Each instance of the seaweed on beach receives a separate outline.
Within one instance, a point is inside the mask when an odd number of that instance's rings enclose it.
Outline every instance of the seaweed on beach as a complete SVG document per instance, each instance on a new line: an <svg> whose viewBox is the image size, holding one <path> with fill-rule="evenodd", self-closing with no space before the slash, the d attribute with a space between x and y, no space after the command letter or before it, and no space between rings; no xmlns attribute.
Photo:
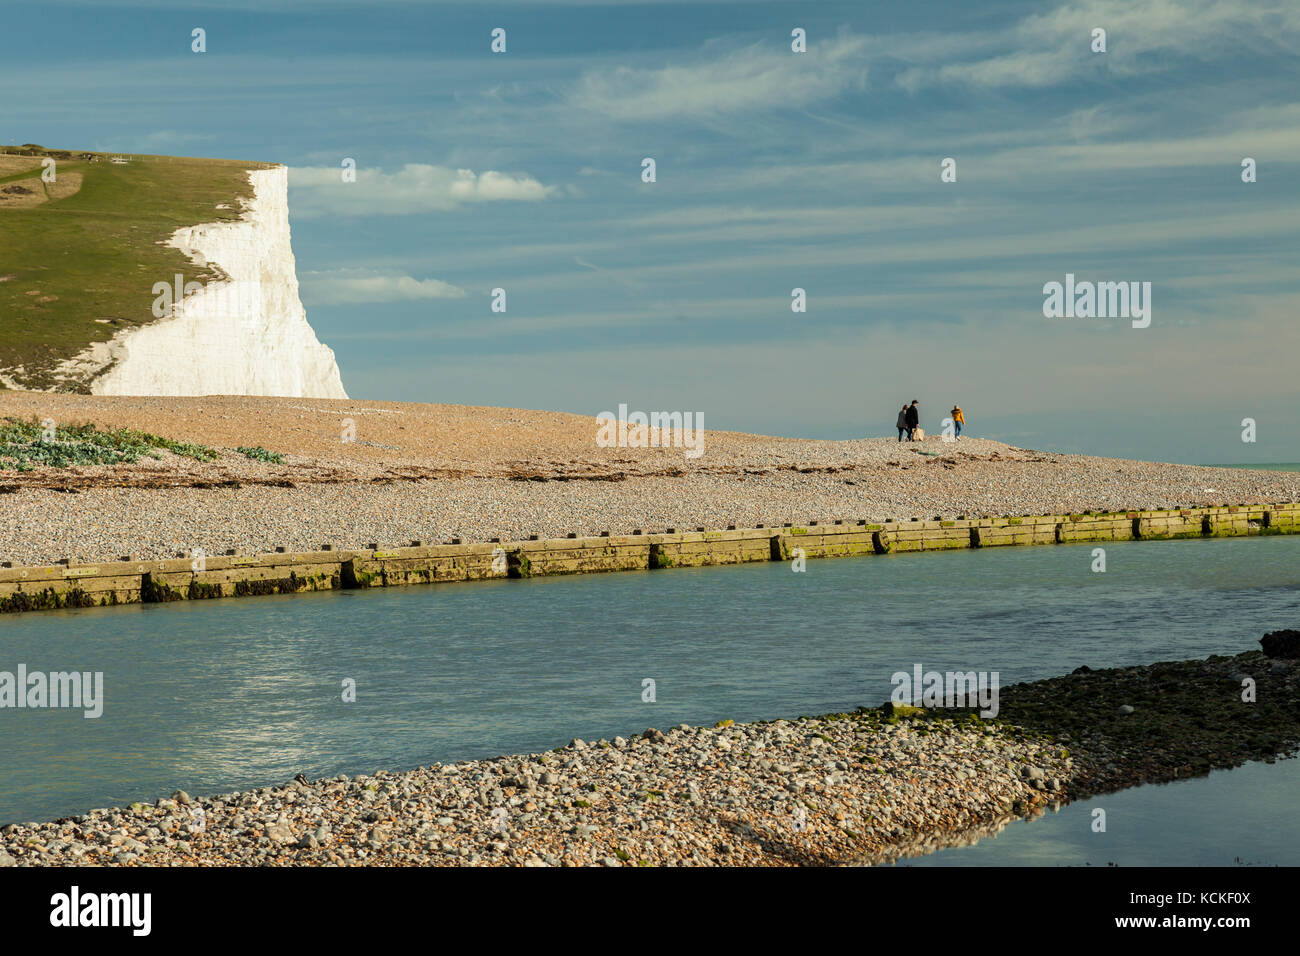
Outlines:
<svg viewBox="0 0 1300 956"><path fill-rule="evenodd" d="M1270 761L1295 754L1300 747L1300 662L1271 658L1256 650L1236 655L1099 670L1081 667L1071 674L1002 688L997 722L1049 736L1078 751L1090 770L1071 794L1073 798L1120 789L1137 783L1166 782L1235 767L1251 760Z"/></svg>

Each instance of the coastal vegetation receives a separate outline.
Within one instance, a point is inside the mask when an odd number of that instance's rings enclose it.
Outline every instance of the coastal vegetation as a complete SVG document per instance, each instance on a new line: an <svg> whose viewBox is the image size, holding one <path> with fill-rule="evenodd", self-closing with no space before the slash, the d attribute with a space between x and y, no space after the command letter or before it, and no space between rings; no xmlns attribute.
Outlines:
<svg viewBox="0 0 1300 956"><path fill-rule="evenodd" d="M284 456L278 453L272 452L259 446L251 447L241 446L236 450L247 458L252 460L275 464L284 464L285 460Z"/></svg>
<svg viewBox="0 0 1300 956"><path fill-rule="evenodd" d="M214 449L193 443L183 442L128 428L100 429L93 424L65 425L46 424L33 418L26 420L7 417L0 420L0 470L30 471L39 466L58 468L94 465L134 464L144 457L160 459L162 451L202 462L214 461L219 455Z"/></svg>
<svg viewBox="0 0 1300 956"><path fill-rule="evenodd" d="M207 222L238 219L252 191L246 172L267 164L223 160L141 155L121 155L50 149L31 144L0 150L0 190L14 190L0 206L0 246L5 252L0 274L0 387L86 391L87 383L72 372L61 372L58 367L96 342L106 341L121 330L155 321L152 311L154 283L182 273L188 282L220 277L200 274L181 251L166 244L177 228ZM45 159L53 160L53 183L42 177Z"/></svg>

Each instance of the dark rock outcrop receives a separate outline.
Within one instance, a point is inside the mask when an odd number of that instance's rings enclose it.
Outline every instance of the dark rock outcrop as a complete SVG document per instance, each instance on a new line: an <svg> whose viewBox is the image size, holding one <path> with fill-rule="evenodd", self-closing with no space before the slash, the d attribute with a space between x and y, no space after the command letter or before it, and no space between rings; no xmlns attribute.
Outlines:
<svg viewBox="0 0 1300 956"><path fill-rule="evenodd" d="M1267 633L1260 641L1264 654L1272 658L1300 658L1300 631L1289 629Z"/></svg>

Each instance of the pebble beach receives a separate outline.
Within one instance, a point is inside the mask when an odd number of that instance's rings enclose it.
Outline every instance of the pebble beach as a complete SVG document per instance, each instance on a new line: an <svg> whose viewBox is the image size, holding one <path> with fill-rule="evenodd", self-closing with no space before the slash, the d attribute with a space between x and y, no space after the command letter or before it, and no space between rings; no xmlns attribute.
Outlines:
<svg viewBox="0 0 1300 956"><path fill-rule="evenodd" d="M964 711L865 706L854 712L739 724L721 715L714 726L654 728L627 738L560 743L551 751L313 781L304 778L244 792L195 797L182 792L60 821L0 826L0 865L874 865L964 842L1079 798L1289 754L1300 740L1300 662L1255 653L1112 670L1081 668L1070 675L1003 688L998 720ZM136 429L217 450L210 462L167 453L131 464L0 470L0 559L15 565L118 558L162 559L202 549L211 554L467 541L817 521L1034 514L1299 500L1300 475L1046 453L977 438L900 443L891 438L815 441L707 431L702 456L690 458L679 448L598 446L593 418L524 410L269 398L125 399L0 391L0 416ZM1259 682L1259 704L1239 701L1243 675ZM237 450L253 445L283 460L255 460Z"/></svg>
<svg viewBox="0 0 1300 956"><path fill-rule="evenodd" d="M157 800L46 823L13 824L0 828L0 865L239 866L259 865L696 866L875 865L970 841L1077 799L1149 782L1162 782L1294 753L1300 740L1300 661L1252 653L1106 670L1082 666L1070 675L1002 688L1000 718L986 721L969 711L894 707L759 723L649 729L633 738L571 742L552 751L313 781L301 777L282 785L199 798L181 791ZM1257 682L1258 704L1241 701L1241 681L1247 675Z"/></svg>
<svg viewBox="0 0 1300 956"><path fill-rule="evenodd" d="M266 398L123 398L0 391L0 415L133 428L216 448L219 459L201 463L171 455L130 465L0 471L0 559L18 565L119 558L158 560L202 549L209 554L310 550L324 543L341 548L463 541L513 540L686 527L723 528L854 519L1012 515L1300 500L1300 475L1044 453L978 438L900 443L893 438L817 441L706 431L703 455L692 460L677 448L600 448L594 418L556 413L457 406ZM285 456L284 465L251 460L234 451L240 446L258 446ZM352 421L356 440L341 441L340 422Z"/></svg>

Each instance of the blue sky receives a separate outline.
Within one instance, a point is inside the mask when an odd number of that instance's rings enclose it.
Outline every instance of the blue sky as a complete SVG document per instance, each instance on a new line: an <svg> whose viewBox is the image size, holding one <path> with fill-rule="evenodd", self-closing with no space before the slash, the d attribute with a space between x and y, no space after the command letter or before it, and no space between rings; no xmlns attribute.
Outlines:
<svg viewBox="0 0 1300 956"><path fill-rule="evenodd" d="M1070 3L274 3L11 4L0 39L0 142L250 159L289 164L294 245L310 323L334 351L353 397L555 409L592 414L619 406L701 412L708 427L829 438L888 434L901 403L918 397L930 428L958 401L975 433L1037 448L1188 461L1300 461L1300 388L1297 384L1300 226L1300 5L1282 0L1086 0ZM1151 281L1152 325L1139 330L1123 319L1044 319L1042 286L1069 274L1095 281ZM207 53L189 52L192 28L207 30ZM490 311L492 288L507 289L507 313ZM1257 160L1258 182L1241 182L1242 158ZM642 158L656 159L657 183L641 182ZM957 182L939 181L943 158L956 159ZM790 311L794 287L807 290L807 313ZM489 51L494 27L506 29L506 53ZM1240 442L1245 417L1257 420L1257 443ZM341 182L342 159L356 159L357 183ZM807 53L791 52L793 28L807 31ZM1107 30L1105 54L1090 49L1096 27Z"/></svg>

